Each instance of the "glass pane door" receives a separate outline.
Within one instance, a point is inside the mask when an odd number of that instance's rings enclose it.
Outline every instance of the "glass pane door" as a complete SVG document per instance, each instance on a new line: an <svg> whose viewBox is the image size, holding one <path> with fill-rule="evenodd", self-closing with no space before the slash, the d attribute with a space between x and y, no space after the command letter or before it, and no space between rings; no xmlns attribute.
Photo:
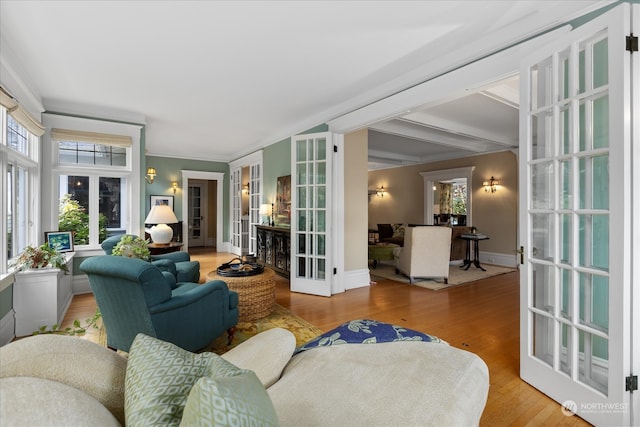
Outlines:
<svg viewBox="0 0 640 427"><path fill-rule="evenodd" d="M241 189L242 185L241 181L242 175L242 168L236 168L231 171L230 189L231 201L231 252L238 255L241 255L241 241L242 231L241 216L242 200Z"/></svg>
<svg viewBox="0 0 640 427"><path fill-rule="evenodd" d="M249 253L253 254L257 254L257 235L255 226L260 224L261 220L259 211L260 207L260 203L262 196L262 166L260 162L250 164L249 199Z"/></svg>
<svg viewBox="0 0 640 427"><path fill-rule="evenodd" d="M331 295L331 285L332 269L329 247L331 211L331 165L333 146L328 132L319 134L301 135L292 138L292 194L291 237L292 253L291 290L295 291L327 296Z"/></svg>
<svg viewBox="0 0 640 427"><path fill-rule="evenodd" d="M629 138L621 112L624 108L625 78L610 79L614 70L619 73L624 66L622 37L619 32L625 20L622 8L618 8L572 32L566 40L531 58L521 72L521 141L526 142L521 148L521 239L528 257L521 269L521 377L559 402L575 410L579 416L595 424L624 424L629 418L629 409L613 413L592 409L598 405L629 402L629 395L624 395L624 362L629 356L623 353L624 342L630 338L630 329L623 321L625 310L623 299L624 287L630 287L630 282L624 282L624 270L629 271L630 263L624 261L625 245L623 221L625 217L625 168L629 161L624 155Z"/></svg>
<svg viewBox="0 0 640 427"><path fill-rule="evenodd" d="M188 243L189 247L204 246L203 222L204 218L204 201L206 197L205 190L203 184L190 182L188 190L189 200L188 199L189 219L188 229L189 233L189 239Z"/></svg>

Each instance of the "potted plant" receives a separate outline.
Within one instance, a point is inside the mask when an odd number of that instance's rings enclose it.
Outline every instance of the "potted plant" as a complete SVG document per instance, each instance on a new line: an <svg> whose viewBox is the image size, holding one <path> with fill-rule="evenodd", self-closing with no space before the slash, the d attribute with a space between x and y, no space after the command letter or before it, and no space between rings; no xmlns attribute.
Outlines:
<svg viewBox="0 0 640 427"><path fill-rule="evenodd" d="M132 258L136 258L148 261L150 258L150 252L148 248L148 242L140 237L131 235L124 235L121 239L115 246L112 251L112 255Z"/></svg>
<svg viewBox="0 0 640 427"><path fill-rule="evenodd" d="M46 243L38 247L34 247L30 245L25 248L21 255L14 260L9 266L12 267L17 271L21 271L29 269L52 268L58 268L62 270L66 273L68 272L67 261L66 257L55 249L51 247Z"/></svg>

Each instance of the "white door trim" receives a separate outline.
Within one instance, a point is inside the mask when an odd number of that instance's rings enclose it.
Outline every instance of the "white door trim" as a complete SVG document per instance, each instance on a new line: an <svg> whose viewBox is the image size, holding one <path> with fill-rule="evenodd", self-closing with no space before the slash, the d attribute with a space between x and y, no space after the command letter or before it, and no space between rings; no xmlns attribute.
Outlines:
<svg viewBox="0 0 640 427"><path fill-rule="evenodd" d="M218 172L212 172L185 170L181 170L182 178L182 186L183 192L182 201L183 223L183 236L188 236L188 225L189 221L188 214L188 183L189 179L199 179L213 181L217 181L217 192L216 209L218 213L217 217L216 232L216 245L217 251L223 251L223 213L224 173ZM188 251L188 239L183 239L184 243L183 250Z"/></svg>

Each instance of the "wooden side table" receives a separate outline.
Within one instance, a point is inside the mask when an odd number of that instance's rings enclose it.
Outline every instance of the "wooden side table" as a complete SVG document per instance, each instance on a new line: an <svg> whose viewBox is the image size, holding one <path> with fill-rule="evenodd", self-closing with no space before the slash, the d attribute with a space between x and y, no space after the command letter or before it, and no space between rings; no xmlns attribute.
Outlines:
<svg viewBox="0 0 640 427"><path fill-rule="evenodd" d="M151 255L158 255L163 254L180 251L183 246L183 242L171 242L166 244L151 243L147 245Z"/></svg>
<svg viewBox="0 0 640 427"><path fill-rule="evenodd" d="M468 270L471 265L472 264L483 271L487 271L480 265L479 258L479 241L489 239L489 237L485 235L481 234L462 234L457 237L466 241L466 253L463 265L460 267ZM473 252L473 260L471 260L471 252ZM473 241L473 250L471 245Z"/></svg>

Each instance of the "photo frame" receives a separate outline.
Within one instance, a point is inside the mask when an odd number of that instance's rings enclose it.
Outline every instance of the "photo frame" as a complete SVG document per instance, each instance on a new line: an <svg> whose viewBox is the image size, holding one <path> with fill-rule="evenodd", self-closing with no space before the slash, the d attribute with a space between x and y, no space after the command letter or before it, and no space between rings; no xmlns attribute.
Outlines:
<svg viewBox="0 0 640 427"><path fill-rule="evenodd" d="M276 225L285 226L290 226L291 208L291 174L286 176L277 177L276 202L274 216Z"/></svg>
<svg viewBox="0 0 640 427"><path fill-rule="evenodd" d="M173 211L174 207L174 196L166 195L151 195L150 198L150 207L152 207L158 205L168 205Z"/></svg>
<svg viewBox="0 0 640 427"><path fill-rule="evenodd" d="M52 248L62 253L65 252L73 252L74 249L73 244L73 231L50 231L45 233L45 242Z"/></svg>

